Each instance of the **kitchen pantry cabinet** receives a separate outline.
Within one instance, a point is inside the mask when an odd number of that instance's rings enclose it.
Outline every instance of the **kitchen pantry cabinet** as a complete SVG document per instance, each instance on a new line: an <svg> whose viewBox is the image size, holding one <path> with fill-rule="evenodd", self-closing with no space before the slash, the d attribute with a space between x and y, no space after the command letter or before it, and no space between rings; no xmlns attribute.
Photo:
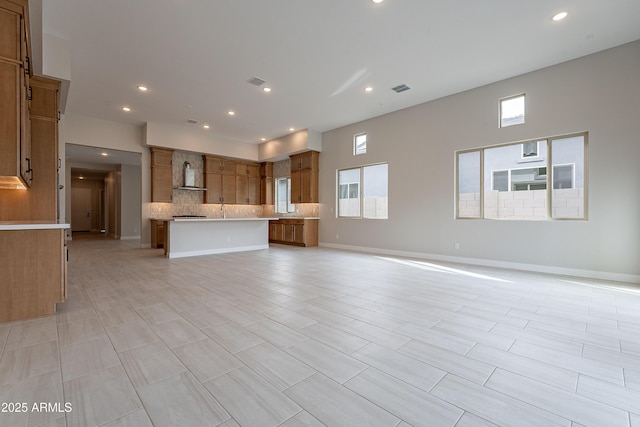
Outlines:
<svg viewBox="0 0 640 427"><path fill-rule="evenodd" d="M287 218L282 218L278 220L271 220L269 226L269 241L275 243L287 244L292 245L309 247L318 245L318 219Z"/></svg>
<svg viewBox="0 0 640 427"><path fill-rule="evenodd" d="M207 191L205 193L205 203L213 203L211 204L221 203L236 204L236 163L231 160L204 155L203 157L204 161L205 186Z"/></svg>
<svg viewBox="0 0 640 427"><path fill-rule="evenodd" d="M290 156L291 166L291 195L292 203L318 203L318 182L319 160L319 153L315 151L308 151L306 152L297 154Z"/></svg>
<svg viewBox="0 0 640 427"><path fill-rule="evenodd" d="M164 148L150 147L151 157L151 202L160 202L171 203L173 194L173 150Z"/></svg>
<svg viewBox="0 0 640 427"><path fill-rule="evenodd" d="M30 190L29 204L21 218L25 218L27 208L34 215L38 213L34 219L43 219L56 221L58 217L58 172L60 165L58 150L58 125L60 81L39 76L33 76L31 80L31 90L32 96L30 114L31 144L31 174L33 178Z"/></svg>
<svg viewBox="0 0 640 427"><path fill-rule="evenodd" d="M30 49L28 15L28 6L26 0L0 0L0 101L0 151L4 155L0 157L0 188L24 188L30 186L32 179L29 110L29 88L31 75L30 62Z"/></svg>
<svg viewBox="0 0 640 427"><path fill-rule="evenodd" d="M11 189L0 189L0 221L47 221L56 222L58 218L58 169L60 164L58 150L58 112L60 81L34 75L31 80L32 100L30 119L31 147L31 164L33 180L30 187L27 191ZM0 149L0 159L5 155L5 151Z"/></svg>
<svg viewBox="0 0 640 427"><path fill-rule="evenodd" d="M260 166L257 164L237 163L236 170L236 204L256 205L260 203L260 190L259 186L260 180Z"/></svg>

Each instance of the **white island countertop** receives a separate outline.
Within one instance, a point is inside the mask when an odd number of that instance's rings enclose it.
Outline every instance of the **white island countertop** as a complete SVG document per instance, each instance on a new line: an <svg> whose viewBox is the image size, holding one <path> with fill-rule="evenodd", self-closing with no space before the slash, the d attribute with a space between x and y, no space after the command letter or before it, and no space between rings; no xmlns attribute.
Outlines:
<svg viewBox="0 0 640 427"><path fill-rule="evenodd" d="M23 230L35 230L58 229L66 229L70 228L70 224L65 223L61 223L49 221L0 221L0 231Z"/></svg>

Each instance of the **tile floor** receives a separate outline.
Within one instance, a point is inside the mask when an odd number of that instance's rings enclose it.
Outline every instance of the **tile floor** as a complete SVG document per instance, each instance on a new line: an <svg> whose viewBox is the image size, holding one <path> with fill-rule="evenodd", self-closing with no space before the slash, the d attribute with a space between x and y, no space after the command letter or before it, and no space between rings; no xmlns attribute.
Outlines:
<svg viewBox="0 0 640 427"><path fill-rule="evenodd" d="M640 286L386 257L317 248L273 247L264 251L169 260L158 250L137 248L137 242L80 239L70 242L69 297L55 316L0 325L0 426L9 426L371 426L640 426Z"/></svg>

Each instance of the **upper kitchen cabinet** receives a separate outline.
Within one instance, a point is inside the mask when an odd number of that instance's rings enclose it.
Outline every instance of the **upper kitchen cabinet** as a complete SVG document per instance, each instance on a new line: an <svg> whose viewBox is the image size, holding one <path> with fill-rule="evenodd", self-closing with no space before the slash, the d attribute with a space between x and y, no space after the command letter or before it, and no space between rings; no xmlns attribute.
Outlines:
<svg viewBox="0 0 640 427"><path fill-rule="evenodd" d="M260 168L259 164L238 163L236 167L236 203L254 205L259 204L260 200L260 190L259 186L260 180Z"/></svg>
<svg viewBox="0 0 640 427"><path fill-rule="evenodd" d="M260 164L260 204L267 205L274 205L274 189L273 166L273 162L264 162Z"/></svg>
<svg viewBox="0 0 640 427"><path fill-rule="evenodd" d="M290 156L291 164L291 195L292 203L318 203L318 183L319 161L319 153L315 151L308 151Z"/></svg>
<svg viewBox="0 0 640 427"><path fill-rule="evenodd" d="M29 192L31 193L29 210L34 219L44 219L56 221L58 216L57 211L59 157L58 125L59 95L61 81L34 75L31 81L31 90L32 94L30 118L31 136L32 170L33 180ZM25 218L28 212L24 212Z"/></svg>
<svg viewBox="0 0 640 427"><path fill-rule="evenodd" d="M25 188L30 186L32 179L29 110L29 81L31 76L30 61L30 51L28 17L28 6L26 0L0 0L0 150L3 154L0 158L0 188Z"/></svg>
<svg viewBox="0 0 640 427"><path fill-rule="evenodd" d="M204 155L203 157L204 161L205 185L207 191L205 193L205 203L215 204L218 203L236 204L236 162L227 159Z"/></svg>
<svg viewBox="0 0 640 427"><path fill-rule="evenodd" d="M151 155L151 202L163 202L172 203L173 187L173 150L164 148L150 147Z"/></svg>

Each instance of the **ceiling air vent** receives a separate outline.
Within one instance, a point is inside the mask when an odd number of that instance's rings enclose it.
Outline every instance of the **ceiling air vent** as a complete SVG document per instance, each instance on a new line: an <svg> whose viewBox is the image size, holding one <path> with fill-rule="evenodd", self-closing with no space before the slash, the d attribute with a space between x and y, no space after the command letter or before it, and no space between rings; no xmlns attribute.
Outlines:
<svg viewBox="0 0 640 427"><path fill-rule="evenodd" d="M396 93L400 93L406 91L410 89L410 87L405 84L401 84L392 88Z"/></svg>
<svg viewBox="0 0 640 427"><path fill-rule="evenodd" d="M196 124L199 122L196 120L192 119L188 119L187 122L191 124Z"/></svg>
<svg viewBox="0 0 640 427"><path fill-rule="evenodd" d="M250 80L249 78L248 83L252 84L256 86L260 86L266 82L266 81L260 78L254 76Z"/></svg>

